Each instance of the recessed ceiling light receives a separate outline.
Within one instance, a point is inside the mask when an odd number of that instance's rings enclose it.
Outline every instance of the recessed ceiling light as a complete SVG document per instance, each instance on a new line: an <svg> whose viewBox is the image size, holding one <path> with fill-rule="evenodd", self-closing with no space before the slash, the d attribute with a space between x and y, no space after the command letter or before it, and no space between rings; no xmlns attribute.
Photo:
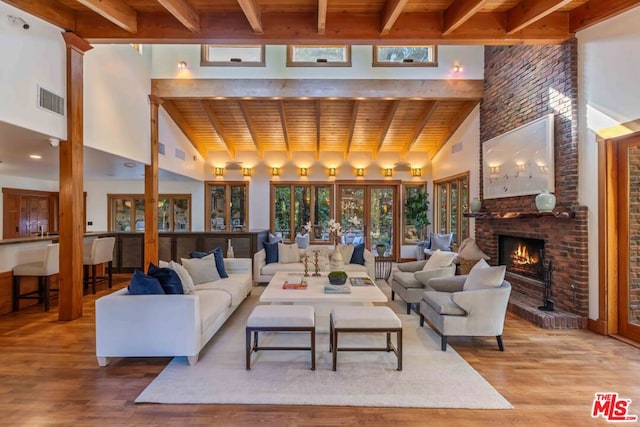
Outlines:
<svg viewBox="0 0 640 427"><path fill-rule="evenodd" d="M31 154L29 157L32 159L42 159L42 156L40 155L35 154Z"/></svg>
<svg viewBox="0 0 640 427"><path fill-rule="evenodd" d="M133 168L137 165L135 163L131 162L125 162L123 165L128 168Z"/></svg>

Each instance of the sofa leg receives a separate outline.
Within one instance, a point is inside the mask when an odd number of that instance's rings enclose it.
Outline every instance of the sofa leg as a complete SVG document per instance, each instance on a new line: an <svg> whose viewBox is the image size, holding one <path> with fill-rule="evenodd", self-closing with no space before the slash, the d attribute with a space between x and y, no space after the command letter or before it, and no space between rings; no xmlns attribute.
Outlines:
<svg viewBox="0 0 640 427"><path fill-rule="evenodd" d="M195 365L198 361L199 355L197 354L193 356L187 356L188 362L189 365L191 366Z"/></svg>
<svg viewBox="0 0 640 427"><path fill-rule="evenodd" d="M110 358L97 356L97 359L99 366L104 367L108 365L110 361Z"/></svg>
<svg viewBox="0 0 640 427"><path fill-rule="evenodd" d="M442 351L446 351L447 347L447 336L442 335L441 338L441 349Z"/></svg>
<svg viewBox="0 0 640 427"><path fill-rule="evenodd" d="M496 337L498 345L500 351L504 351L504 347L502 337L503 336L500 335L496 336Z"/></svg>
<svg viewBox="0 0 640 427"><path fill-rule="evenodd" d="M410 303L406 303L406 313L407 315L411 314L411 310L412 304Z"/></svg>
<svg viewBox="0 0 640 427"><path fill-rule="evenodd" d="M395 292L393 291L391 291L391 300L394 301L395 299Z"/></svg>
<svg viewBox="0 0 640 427"><path fill-rule="evenodd" d="M424 325L424 315L420 314L420 327L423 327Z"/></svg>

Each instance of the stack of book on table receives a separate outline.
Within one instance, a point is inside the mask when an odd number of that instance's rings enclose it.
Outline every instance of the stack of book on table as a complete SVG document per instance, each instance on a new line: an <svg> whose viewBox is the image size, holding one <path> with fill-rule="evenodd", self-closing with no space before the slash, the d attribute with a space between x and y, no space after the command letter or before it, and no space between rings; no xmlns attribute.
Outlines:
<svg viewBox="0 0 640 427"><path fill-rule="evenodd" d="M296 289L298 290L303 289L307 289L307 283L305 279L302 274L288 274L286 279L283 285L283 289Z"/></svg>
<svg viewBox="0 0 640 427"><path fill-rule="evenodd" d="M348 284L340 285L336 285L326 284L324 288L324 292L326 293L345 294L350 294L351 292L351 286Z"/></svg>

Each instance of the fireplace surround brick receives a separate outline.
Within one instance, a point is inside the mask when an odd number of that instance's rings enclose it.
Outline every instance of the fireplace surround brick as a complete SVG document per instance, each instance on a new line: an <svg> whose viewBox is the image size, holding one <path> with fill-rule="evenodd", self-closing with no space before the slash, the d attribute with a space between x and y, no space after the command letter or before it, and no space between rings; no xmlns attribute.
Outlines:
<svg viewBox="0 0 640 427"><path fill-rule="evenodd" d="M476 241L495 263L498 258L498 238L500 234L545 240L545 252L547 260L552 260L554 265L552 289L556 312L551 313L540 311L537 307L542 304L543 283L517 275L508 274L507 279L514 285L509 310L541 327L550 328L585 328L588 314L588 212L586 207L578 205L578 186L577 43L574 39L557 46L486 46L485 51L485 72L484 95L480 110L480 135L481 143L550 113L554 114L554 151L556 210L573 213L569 218L533 215L516 218L477 218L475 229ZM516 212L521 213L536 212L535 195L483 200L483 210L494 213ZM482 148L480 147L481 162L479 166L482 181Z"/></svg>

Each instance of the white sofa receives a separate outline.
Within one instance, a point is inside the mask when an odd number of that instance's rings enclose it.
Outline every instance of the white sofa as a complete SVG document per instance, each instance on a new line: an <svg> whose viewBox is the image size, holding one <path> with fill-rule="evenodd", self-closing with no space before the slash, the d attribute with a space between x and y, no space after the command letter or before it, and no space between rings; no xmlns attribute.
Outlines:
<svg viewBox="0 0 640 427"><path fill-rule="evenodd" d="M129 295L127 287L96 300L96 354L99 366L107 366L110 357L149 357L186 356L190 365L197 363L199 352L207 343L252 290L251 259L224 259L225 269L229 277L196 286L195 294L187 295Z"/></svg>
<svg viewBox="0 0 640 427"><path fill-rule="evenodd" d="M274 263L266 264L266 251L263 249L254 254L253 271L253 279L258 283L267 283L272 279L276 272L281 272L304 273L304 266L303 262L291 263ZM369 250L365 249L364 254L365 265L345 263L342 270L347 272L351 271L366 272L369 277L375 278L375 257ZM310 274L314 273L314 268L312 252L315 249L320 249L324 248L328 249L330 256L333 252L334 246L322 245L311 245L305 249L299 249L301 258L309 253L308 269ZM328 265L321 266L320 271L330 271Z"/></svg>

